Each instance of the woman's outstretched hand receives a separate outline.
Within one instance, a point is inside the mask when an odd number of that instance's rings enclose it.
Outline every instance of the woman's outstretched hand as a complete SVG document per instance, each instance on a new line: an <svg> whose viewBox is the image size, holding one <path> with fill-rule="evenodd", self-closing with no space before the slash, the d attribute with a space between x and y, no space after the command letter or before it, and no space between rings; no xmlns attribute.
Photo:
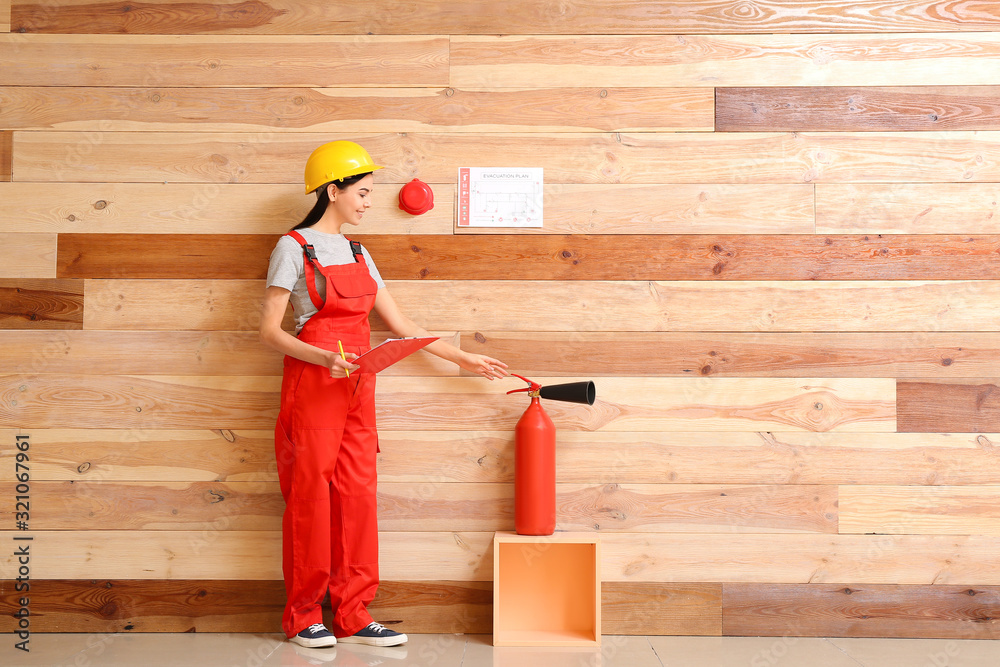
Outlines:
<svg viewBox="0 0 1000 667"><path fill-rule="evenodd" d="M509 375L507 364L493 358L484 355L469 353L465 353L459 364L463 369L484 377L490 380L499 379Z"/></svg>

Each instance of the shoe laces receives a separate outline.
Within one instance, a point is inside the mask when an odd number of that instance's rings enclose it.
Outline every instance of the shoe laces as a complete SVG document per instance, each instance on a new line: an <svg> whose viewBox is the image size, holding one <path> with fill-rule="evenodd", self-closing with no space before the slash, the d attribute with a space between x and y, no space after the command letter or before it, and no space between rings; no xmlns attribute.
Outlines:
<svg viewBox="0 0 1000 667"><path fill-rule="evenodd" d="M317 623L309 626L308 630L311 634L315 634L321 631L325 631L326 629L323 623Z"/></svg>
<svg viewBox="0 0 1000 667"><path fill-rule="evenodd" d="M373 621L368 626L372 631L381 634L387 631L387 628L381 624Z"/></svg>

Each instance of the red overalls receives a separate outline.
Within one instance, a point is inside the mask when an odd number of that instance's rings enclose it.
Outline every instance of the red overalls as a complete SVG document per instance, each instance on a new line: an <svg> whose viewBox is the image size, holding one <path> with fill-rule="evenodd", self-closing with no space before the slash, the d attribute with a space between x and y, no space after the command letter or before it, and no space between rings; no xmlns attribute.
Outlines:
<svg viewBox="0 0 1000 667"><path fill-rule="evenodd" d="M378 450L374 402L375 374L331 375L328 368L285 356L280 411L275 431L275 451L281 491L287 504L283 518L283 571L288 599L281 625L289 637L322 620L321 603L328 589L334 615L331 631L338 637L352 635L373 621L366 608L375 595L378 584L378 557L376 503L376 454ZM359 354L370 349L369 313L374 304L377 288L357 243L351 242L355 263L323 267L316 260L313 248L294 230L288 234L304 247L306 279L311 299L319 310L303 327L297 338L321 348L337 351L339 339L345 350ZM324 304L315 288L315 269L326 278L326 299Z"/></svg>

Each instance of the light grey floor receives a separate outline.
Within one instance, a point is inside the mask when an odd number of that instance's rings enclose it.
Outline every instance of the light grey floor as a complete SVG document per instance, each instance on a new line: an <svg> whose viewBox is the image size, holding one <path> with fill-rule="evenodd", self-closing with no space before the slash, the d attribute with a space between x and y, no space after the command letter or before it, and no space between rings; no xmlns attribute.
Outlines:
<svg viewBox="0 0 1000 667"><path fill-rule="evenodd" d="M490 635L412 634L406 646L387 648L344 645L328 649L303 649L285 641L282 634L34 634L30 636L29 653L15 649L13 635L0 635L0 665L7 667L190 667L259 667L327 665L353 667L849 667L1000 667L1000 640L895 639L743 638L637 636L604 636L601 648L563 649L493 648Z"/></svg>

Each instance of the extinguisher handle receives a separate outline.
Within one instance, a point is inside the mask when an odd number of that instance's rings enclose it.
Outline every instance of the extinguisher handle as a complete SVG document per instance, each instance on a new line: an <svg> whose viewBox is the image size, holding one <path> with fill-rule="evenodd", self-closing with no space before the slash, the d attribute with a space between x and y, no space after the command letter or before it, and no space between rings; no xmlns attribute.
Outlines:
<svg viewBox="0 0 1000 667"><path fill-rule="evenodd" d="M508 394L516 392L527 391L529 392L533 391L537 391L541 389L541 385L521 375L514 373L510 374L528 383L529 387L525 389L514 390L506 393Z"/></svg>
<svg viewBox="0 0 1000 667"><path fill-rule="evenodd" d="M533 397L537 396L541 388L541 385L525 377L512 372L511 374L528 383L529 387L513 390L506 392L508 395L513 393L526 392Z"/></svg>

